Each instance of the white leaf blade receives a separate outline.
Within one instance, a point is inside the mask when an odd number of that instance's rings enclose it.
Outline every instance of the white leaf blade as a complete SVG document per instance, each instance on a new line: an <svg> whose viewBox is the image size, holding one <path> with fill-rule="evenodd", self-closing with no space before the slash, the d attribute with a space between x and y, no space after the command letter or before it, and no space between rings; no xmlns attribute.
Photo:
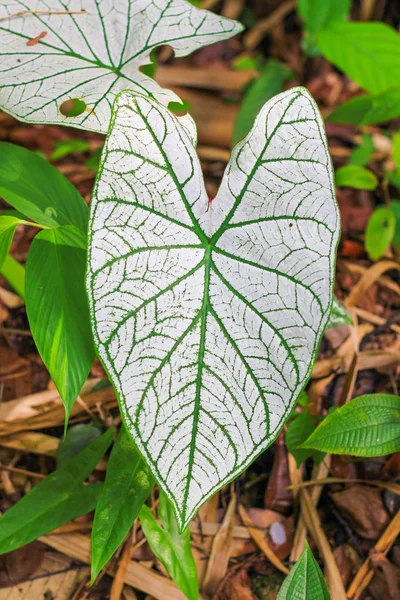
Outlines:
<svg viewBox="0 0 400 600"><path fill-rule="evenodd" d="M84 14L73 14L82 8L80 2L56 0L37 0L34 7L25 0L5 0L0 6L0 108L23 121L62 124L106 134L111 117L111 107L117 94L126 89L151 96L165 104L180 100L175 93L161 88L156 82L139 71L139 67L150 63L150 53L156 46L167 44L173 48L177 56L184 56L205 45L229 38L243 29L239 23L194 7L185 0L87 0ZM82 99L87 105L86 111L78 117L66 117L60 111L60 107L67 99ZM43 12L7 18L8 16L31 10ZM57 14L63 12L70 10L71 14ZM54 14L42 14L48 11Z"/></svg>
<svg viewBox="0 0 400 600"><path fill-rule="evenodd" d="M332 171L320 117L307 91L297 88L268 101L247 138L235 148L219 192L212 204L207 200L198 159L187 135L175 117L152 100L123 93L118 99L92 207L88 286L94 332L99 353L117 389L127 426L160 484L173 502L182 527L186 525L202 502L238 474L273 441L308 378L329 313L339 223L332 182ZM291 147L297 162L292 171L286 166L286 183L282 184L279 172L268 163L280 147L285 159ZM125 244L112 237L118 225ZM111 268L105 250L114 254ZM286 113L290 116L289 126L283 123ZM303 120L304 109L311 117ZM309 185L304 192L304 175Z"/></svg>

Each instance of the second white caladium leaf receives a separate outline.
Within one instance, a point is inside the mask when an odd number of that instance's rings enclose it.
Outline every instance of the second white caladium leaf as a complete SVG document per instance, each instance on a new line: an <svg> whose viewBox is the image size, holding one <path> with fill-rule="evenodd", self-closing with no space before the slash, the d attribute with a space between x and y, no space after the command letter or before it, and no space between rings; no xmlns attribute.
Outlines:
<svg viewBox="0 0 400 600"><path fill-rule="evenodd" d="M242 26L236 22L195 7L185 0L34 0L3 0L0 4L0 108L26 122L63 124L106 134L111 118L111 108L116 95L123 90L130 89L143 94L148 94L164 104L180 99L171 91L163 89L152 79L141 72L140 67L150 63L150 52L161 45L170 45L178 56L184 56L205 45L229 38L242 30ZM72 117L63 115L60 108L66 100L82 100L87 105L83 114Z"/></svg>
<svg viewBox="0 0 400 600"><path fill-rule="evenodd" d="M198 156L185 130L168 110L150 99L125 93L118 96L92 203L87 284L94 336L100 356L116 388L126 426L157 479L175 506L181 527L185 527L201 504L217 490L236 476L273 441L293 407L310 374L317 348L330 312L336 248L339 234L339 216L334 194L332 172L322 121L315 103L304 88L295 88L272 99L263 107L250 134L234 149L216 199L208 201Z"/></svg>

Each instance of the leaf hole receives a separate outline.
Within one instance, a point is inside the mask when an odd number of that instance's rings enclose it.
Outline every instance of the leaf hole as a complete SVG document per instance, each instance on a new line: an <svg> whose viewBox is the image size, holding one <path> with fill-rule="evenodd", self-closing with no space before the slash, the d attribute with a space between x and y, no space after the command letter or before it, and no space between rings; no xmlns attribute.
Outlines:
<svg viewBox="0 0 400 600"><path fill-rule="evenodd" d="M70 118L77 117L83 114L87 109L87 105L83 100L76 98L70 99L65 101L60 105L59 109L62 115Z"/></svg>

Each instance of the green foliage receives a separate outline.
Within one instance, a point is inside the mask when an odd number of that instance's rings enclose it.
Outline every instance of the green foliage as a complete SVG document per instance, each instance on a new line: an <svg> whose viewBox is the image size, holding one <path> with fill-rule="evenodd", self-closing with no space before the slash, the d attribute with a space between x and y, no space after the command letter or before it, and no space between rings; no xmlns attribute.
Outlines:
<svg viewBox="0 0 400 600"><path fill-rule="evenodd" d="M339 123L361 125L369 125L381 123L400 116L400 86L396 86L376 95L363 95L352 99L333 110L327 120Z"/></svg>
<svg viewBox="0 0 400 600"><path fill-rule="evenodd" d="M88 307L84 284L86 265L86 235L74 226L65 226L40 232L33 240L28 257L26 271L26 307L32 333L39 352L60 394L65 406L67 424L71 408L77 397L88 375L95 355L91 332Z"/></svg>
<svg viewBox="0 0 400 600"><path fill-rule="evenodd" d="M379 456L400 451L400 397L386 394L371 394L356 398L327 416L303 445L303 448L311 448L335 454L350 454L355 456L368 457Z"/></svg>
<svg viewBox="0 0 400 600"><path fill-rule="evenodd" d="M297 466L300 467L301 463L305 461L309 458L313 458L314 462L318 465L323 459L326 453L324 453L310 449L304 449L301 446L315 430L316 425L308 410L304 410L301 414L297 413L294 419L288 425L285 438L287 449L292 454L296 461Z"/></svg>
<svg viewBox="0 0 400 600"><path fill-rule="evenodd" d="M9 251L11 245L15 230L19 224L24 223L20 219L12 216L0 216L0 270L5 260Z"/></svg>
<svg viewBox="0 0 400 600"><path fill-rule="evenodd" d="M343 305L338 301L335 296L333 299L330 316L327 324L326 329L337 326L353 324L353 322Z"/></svg>
<svg viewBox="0 0 400 600"><path fill-rule="evenodd" d="M92 510L96 503L102 484L83 485L83 482L93 470L108 448L111 443L114 431L111 429L94 441L82 452L63 466L55 471L35 487L0 518L0 554L8 552L27 544L48 532Z"/></svg>
<svg viewBox="0 0 400 600"><path fill-rule="evenodd" d="M141 525L149 545L156 556L165 567L172 578L189 600L197 600L199 595L197 571L191 548L189 527L180 534L178 530L178 524L171 504L165 494L161 491L159 502L159 513L163 526L156 520L148 506L144 505L139 514Z"/></svg>
<svg viewBox="0 0 400 600"><path fill-rule="evenodd" d="M65 436L60 441L57 453L57 466L62 467L70 460L86 448L89 444L100 436L102 432L101 428L91 425L80 423L69 428Z"/></svg>
<svg viewBox="0 0 400 600"><path fill-rule="evenodd" d="M297 563L292 568L289 574L285 580L277 596L277 600L330 600L330 595L321 571L313 555L307 542L306 542L304 551Z"/></svg>
<svg viewBox="0 0 400 600"><path fill-rule="evenodd" d="M378 184L378 180L375 174L361 166L352 164L340 168L336 171L335 178L336 187L351 187L356 189L371 190L375 190Z"/></svg>
<svg viewBox="0 0 400 600"><path fill-rule="evenodd" d="M151 490L153 484L153 480L143 460L135 448L130 438L122 425L109 459L105 483L97 503L92 532L92 582L123 541Z"/></svg>
<svg viewBox="0 0 400 600"><path fill-rule="evenodd" d="M24 267L17 262L11 255L7 255L2 266L0 270L1 275L5 278L20 298L25 299L25 271Z"/></svg>
<svg viewBox="0 0 400 600"><path fill-rule="evenodd" d="M234 126L232 144L235 145L247 135L253 126L255 119L265 102L283 90L284 83L290 79L293 75L292 71L277 61L275 60L270 60L260 75L260 77L253 82L247 90L245 94Z"/></svg>
<svg viewBox="0 0 400 600"><path fill-rule="evenodd" d="M351 4L350 0L314 0L298 0L298 11L304 23L305 35L303 42L303 49L307 55L312 56L320 53L319 50L316 37L319 31L327 27L332 23L339 21L343 21L347 18Z"/></svg>
<svg viewBox="0 0 400 600"><path fill-rule="evenodd" d="M29 151L21 147L0 141L0 195L11 205L27 217L44 226L55 227L62 225L74 225L86 233L88 222L88 208L77 190L61 172L35 153Z"/></svg>
<svg viewBox="0 0 400 600"><path fill-rule="evenodd" d="M390 202L390 209L393 213L395 217L395 222L394 243L398 246L400 246L400 200L394 200Z"/></svg>
<svg viewBox="0 0 400 600"><path fill-rule="evenodd" d="M368 222L365 234L365 246L371 260L378 260L385 252L393 240L395 234L396 224L396 217L392 210L383 207L379 207L372 214Z"/></svg>
<svg viewBox="0 0 400 600"><path fill-rule="evenodd" d="M72 154L79 153L83 153L88 151L89 147L88 143L84 140L78 139L70 139L66 140L63 140L56 142L54 151L51 156L51 161L56 161L61 159Z"/></svg>
<svg viewBox="0 0 400 600"><path fill-rule="evenodd" d="M378 94L387 90L397 83L400 70L400 37L394 29L383 23L373 22L369 23L341 22L336 21L327 28L320 31L317 35L318 45L323 55L330 61L342 70L362 88L373 94Z"/></svg>
<svg viewBox="0 0 400 600"><path fill-rule="evenodd" d="M351 156L350 154L349 164L363 166L367 165L371 158L374 150L374 146L371 134L364 134L362 137L362 141L360 145L352 151Z"/></svg>

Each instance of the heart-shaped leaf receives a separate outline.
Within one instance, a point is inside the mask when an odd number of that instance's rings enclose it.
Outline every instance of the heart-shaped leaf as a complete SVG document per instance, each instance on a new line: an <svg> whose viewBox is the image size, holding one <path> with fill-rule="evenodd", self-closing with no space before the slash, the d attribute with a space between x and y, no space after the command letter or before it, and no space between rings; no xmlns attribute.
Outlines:
<svg viewBox="0 0 400 600"><path fill-rule="evenodd" d="M209 203L197 154L185 130L168 110L150 99L125 93L118 97L92 203L87 284L95 342L100 356L116 388L127 427L162 488L173 502L183 528L201 504L225 483L229 482L275 439L306 382L330 311L339 220L334 194L332 170L321 118L309 93L297 87L270 100L261 111L250 134L234 149L217 197Z"/></svg>
<svg viewBox="0 0 400 600"><path fill-rule="evenodd" d="M0 6L0 108L24 121L61 124L106 133L111 117L111 109L115 96L123 90L130 89L143 94L148 94L164 104L180 99L173 92L163 89L153 80L140 71L140 67L150 63L150 52L161 45L170 45L178 56L185 56L199 47L232 37L243 28L236 22L195 7L185 0L87 0L83 3L60 0L37 0L34 5L26 0L3 0ZM73 110L69 112L65 101L75 101Z"/></svg>

